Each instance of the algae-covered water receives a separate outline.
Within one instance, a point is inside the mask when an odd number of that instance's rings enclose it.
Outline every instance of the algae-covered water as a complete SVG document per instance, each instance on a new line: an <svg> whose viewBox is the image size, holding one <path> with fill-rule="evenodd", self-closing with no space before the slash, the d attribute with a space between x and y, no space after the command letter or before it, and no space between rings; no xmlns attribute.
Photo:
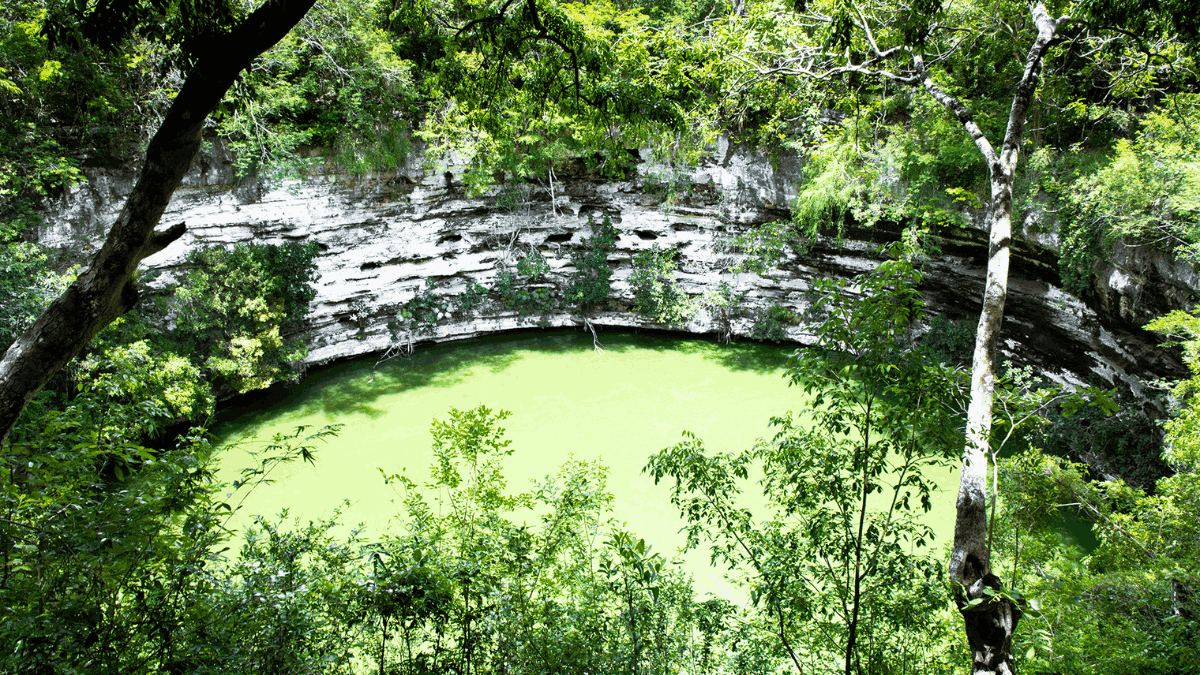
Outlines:
<svg viewBox="0 0 1200 675"><path fill-rule="evenodd" d="M386 485L380 472L403 473L421 484L432 461L430 423L453 407L464 411L481 405L513 412L503 425L515 451L504 466L514 493L552 472L566 459L600 460L610 468L608 487L615 497L614 517L670 559L683 541L679 516L669 502L669 488L640 473L649 455L678 442L684 429L696 433L711 451L739 451L771 433L767 422L772 415L805 409L801 392L788 386L782 372L792 348L748 343L720 345L707 341L632 334L602 335L603 352L593 350L591 336L575 332L538 332L505 335L419 349L410 357L390 360L375 367L375 359L356 360L319 370L289 390L272 391L221 415L215 430L220 441L247 440L220 456L220 477L228 483L237 477L237 470L254 462L247 453L280 432L289 433L299 426L343 425L336 437L318 446L315 466L299 462L280 467L272 475L276 483L258 488L246 500L232 525L246 525L256 513L273 517L285 508L304 521L327 517L348 498L340 522L352 526L364 524L367 538L393 525L403 494L395 483ZM708 551L693 551L682 563L695 577L697 591L736 595L722 580L722 571L708 568ZM952 491L942 496L931 521L943 537L952 532ZM956 487L949 475L940 482L945 491Z"/></svg>

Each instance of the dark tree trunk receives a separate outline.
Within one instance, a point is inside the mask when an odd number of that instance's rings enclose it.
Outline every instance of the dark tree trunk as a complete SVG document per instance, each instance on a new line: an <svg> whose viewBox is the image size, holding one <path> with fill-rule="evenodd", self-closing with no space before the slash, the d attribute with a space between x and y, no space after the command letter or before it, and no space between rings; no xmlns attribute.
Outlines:
<svg viewBox="0 0 1200 675"><path fill-rule="evenodd" d="M997 592L1004 591L999 578L989 573L966 589L965 598L959 598L957 602L964 619L965 630L972 656L972 674L1014 675L1015 665L1012 649L1012 639L1017 625L1022 615L1021 610L1010 600L998 598L989 602L983 589L987 588ZM969 599L985 598L981 604L969 606Z"/></svg>
<svg viewBox="0 0 1200 675"><path fill-rule="evenodd" d="M15 341L0 362L0 444L4 441L26 405L54 374L75 357L95 334L134 305L138 296L131 278L141 260L165 247L184 233L183 223L156 234L155 229L170 199L199 151L205 119L221 100L237 76L252 60L281 40L314 4L316 0L269 0L218 41L197 61L148 148L140 176L101 249L76 281Z"/></svg>

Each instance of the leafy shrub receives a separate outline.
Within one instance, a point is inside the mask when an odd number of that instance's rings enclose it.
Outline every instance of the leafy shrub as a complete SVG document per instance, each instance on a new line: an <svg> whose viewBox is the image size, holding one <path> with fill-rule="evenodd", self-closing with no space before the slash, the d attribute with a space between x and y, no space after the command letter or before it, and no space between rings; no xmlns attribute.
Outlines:
<svg viewBox="0 0 1200 675"><path fill-rule="evenodd" d="M278 380L298 377L299 371L294 365L307 353L305 323L309 304L315 295L317 245L292 243L280 245L242 244L226 249L216 247L193 250L184 261L190 267L171 295L159 304L157 318L150 309L150 321L156 325L175 324L163 337L166 344L196 360L210 373L216 386L242 392L265 387Z"/></svg>
<svg viewBox="0 0 1200 675"><path fill-rule="evenodd" d="M426 279L423 287L415 293L414 297L402 306L398 312L394 330L398 330L402 327L412 330L423 330L433 326L441 317L452 315L463 317L486 301L488 289L477 282L469 280L462 292L452 296L439 294L438 290L444 287L444 283Z"/></svg>
<svg viewBox="0 0 1200 675"><path fill-rule="evenodd" d="M751 336L754 340L779 342L787 338L785 326L799 324L799 318L789 309L777 303L766 308L761 308L755 312L754 321L751 331Z"/></svg>
<svg viewBox="0 0 1200 675"><path fill-rule="evenodd" d="M482 407L454 411L432 425L434 461L430 481L423 489L401 474L386 477L405 488L406 531L387 535L376 556L377 584L392 625L399 625L390 649L380 648L386 666L414 671L496 673L592 672L601 673L674 672L688 660L694 619L689 583L660 555L630 533L615 527L602 547L591 539L612 524L605 519L612 498L605 488L606 470L598 464L571 460L524 492L513 493L502 472L503 461L515 451L500 425L510 413ZM541 514L534 522L517 523L513 517L530 511ZM722 645L723 631L709 627L713 642Z"/></svg>
<svg viewBox="0 0 1200 675"><path fill-rule="evenodd" d="M673 275L678 266L674 252L665 250L656 244L650 249L641 251L634 256L630 281L634 293L635 311L657 323L673 326L681 326L691 319L696 310L695 304L683 292Z"/></svg>
<svg viewBox="0 0 1200 675"><path fill-rule="evenodd" d="M365 330L368 321L372 313L372 309L364 299L357 299L351 302L349 315L350 319L357 329L356 339L361 340L365 338L366 334Z"/></svg>
<svg viewBox="0 0 1200 675"><path fill-rule="evenodd" d="M589 219L589 224L595 235L590 239L583 239L584 250L571 257L576 270L568 278L565 290L565 296L568 302L578 307L581 313L586 314L593 307L602 305L607 299L611 290L610 280L612 271L608 264L608 256L614 251L617 234L610 218L606 215L598 226Z"/></svg>
<svg viewBox="0 0 1200 675"><path fill-rule="evenodd" d="M449 299L435 293L442 284L426 278L423 287L415 293L413 298L403 305L397 313L397 317L402 325L411 329L421 330L433 326L440 316L449 312Z"/></svg>
<svg viewBox="0 0 1200 675"><path fill-rule="evenodd" d="M1162 461L1162 432L1155 420L1138 411L1125 410L1113 415L1107 415L1099 408L1085 407L1068 416L1056 409L1049 414L1049 422L1032 440L1046 452L1075 461L1095 462L1098 468L1117 476L1129 484L1143 488L1150 488L1157 480L1170 472L1170 468Z"/></svg>
<svg viewBox="0 0 1200 675"><path fill-rule="evenodd" d="M472 280L467 282L466 288L459 294L455 297L456 311L459 315L466 315L475 308L480 306L486 301L487 295L487 288Z"/></svg>
<svg viewBox="0 0 1200 675"><path fill-rule="evenodd" d="M776 268L790 253L799 255L807 251L811 238L799 231L792 222L776 221L757 226L737 236L727 245L733 250L746 255L735 267L735 271L747 271L763 275Z"/></svg>
<svg viewBox="0 0 1200 675"><path fill-rule="evenodd" d="M201 598L215 626L205 633L190 636L184 644L202 656L190 666L200 672L319 673L349 672L373 646L374 628L371 621L378 610L362 554L365 543L354 534L342 541L333 535L338 515L322 521L288 522L285 514L273 522L260 516L244 533L244 544L228 568L206 575L212 589Z"/></svg>
<svg viewBox="0 0 1200 675"><path fill-rule="evenodd" d="M700 297L700 306L709 312L717 326L717 337L719 342L728 343L732 340L732 320L741 313L741 303L746 293L737 293L729 282L721 281L716 290L707 291Z"/></svg>
<svg viewBox="0 0 1200 675"><path fill-rule="evenodd" d="M192 250L185 260L189 267L179 282L161 291L146 293L141 303L100 332L73 366L45 392L39 405L59 409L74 396L75 381L92 382L93 386L118 387L124 403L147 406L138 424L131 426L131 442L142 443L176 422L206 423L219 390L243 392L268 386L279 379L299 377L298 361L306 354L305 320L309 303L314 296L316 245L287 244L282 246L256 245ZM32 310L36 293L58 292L52 285L66 282L66 278L25 267L36 281L11 308L20 312Z"/></svg>
<svg viewBox="0 0 1200 675"><path fill-rule="evenodd" d="M187 434L174 446L160 451L143 447L139 441L149 417L162 420L170 414L153 400L139 399L131 378L82 381L71 404L25 423L0 450L0 506L6 515L0 522L0 547L7 565L0 577L0 603L6 618L0 625L0 672L98 672L98 662L116 671L143 672L166 667L165 661L178 655L169 643L183 632L204 625L203 609L196 606L205 586L200 574L221 537L221 513L211 501L212 475L203 465L209 447L199 435Z"/></svg>
<svg viewBox="0 0 1200 675"><path fill-rule="evenodd" d="M953 366L965 366L971 363L974 351L974 330L971 324L965 321L952 321L941 314L932 319L928 330L922 338L921 343L927 349L941 362Z"/></svg>
<svg viewBox="0 0 1200 675"><path fill-rule="evenodd" d="M1056 193L1062 206L1060 217L1061 240L1060 271L1065 288L1078 295L1086 293L1093 280L1094 266L1111 248L1114 242L1123 238L1133 244L1148 244L1192 262L1200 261L1200 164L1194 159L1200 147L1200 135L1196 131L1200 117L1200 104L1195 97L1180 96L1168 111L1152 113L1143 119L1136 139L1119 139L1107 160L1094 167L1084 167L1077 178L1060 186Z"/></svg>
<svg viewBox="0 0 1200 675"><path fill-rule="evenodd" d="M159 407L147 408L143 417L131 429L142 433L136 439L152 438L162 428L183 420L203 425L214 411L215 397L210 384L205 379L200 365L187 357L153 348L148 339L122 344L111 344L88 355L79 362L73 375L76 379L90 382L93 387L107 391L112 398L119 397L125 401L153 401ZM124 322L119 318L112 327L119 330Z"/></svg>
<svg viewBox="0 0 1200 675"><path fill-rule="evenodd" d="M496 289L500 296L502 306L506 309L516 311L525 316L531 316L552 312L557 306L549 288L541 287L530 288L518 283L515 275L509 272L502 272L497 278Z"/></svg>
<svg viewBox="0 0 1200 675"><path fill-rule="evenodd" d="M8 347L66 287L73 279L74 273L60 275L51 270L45 250L35 245L22 242L0 244L0 353L6 351Z"/></svg>
<svg viewBox="0 0 1200 675"><path fill-rule="evenodd" d="M499 297L500 303L505 309L516 311L525 317L549 314L556 309L557 303L551 289L545 286L534 286L533 284L543 281L550 269L547 260L536 250L526 250L518 256L515 269L503 269L498 273L493 289Z"/></svg>
<svg viewBox="0 0 1200 675"><path fill-rule="evenodd" d="M1020 634L1014 647L1022 671L1037 673L1103 672L1117 674L1185 672L1198 655L1196 635L1200 634L1199 578L1194 572L1200 559L1200 533L1195 515L1200 506L1195 466L1184 463L1185 471L1157 480L1152 494L1119 481L1089 481L1087 467L1031 449L1001 462L1002 528L997 532L994 562L1041 610L1038 622ZM1069 517L1089 525L1096 545L1087 551L1063 535L1063 522Z"/></svg>
<svg viewBox="0 0 1200 675"><path fill-rule="evenodd" d="M26 422L17 441L0 447L0 502L6 517L0 521L0 546L7 564L0 578L0 603L6 618L0 625L0 671L97 673L344 672L350 651L361 647L364 586L358 542L337 545L328 534L329 522L287 532L263 521L249 533L241 555L227 565L221 554L231 504L220 500L209 460L212 450L197 429L184 434L175 445L162 449L145 448L136 441L147 415L164 416L153 399L140 400L132 378L102 377L82 382L77 397L62 409ZM313 456L301 429L295 436L277 438L264 465Z"/></svg>
<svg viewBox="0 0 1200 675"><path fill-rule="evenodd" d="M535 249L528 249L522 251L517 258L517 274L522 277L530 281L541 281L550 270L549 264L541 253Z"/></svg>

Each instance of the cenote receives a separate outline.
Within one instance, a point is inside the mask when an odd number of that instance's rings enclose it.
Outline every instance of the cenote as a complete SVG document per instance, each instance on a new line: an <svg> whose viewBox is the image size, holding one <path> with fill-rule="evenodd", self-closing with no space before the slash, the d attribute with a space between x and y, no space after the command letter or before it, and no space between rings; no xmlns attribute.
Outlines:
<svg viewBox="0 0 1200 675"><path fill-rule="evenodd" d="M273 470L271 484L259 486L247 497L231 523L236 529L259 515L275 519L286 508L289 517L305 521L330 517L341 506L341 527L363 526L367 539L393 526L404 492L394 483L386 484L381 473L402 473L418 483L426 481L432 459L430 425L433 418L444 419L451 408L466 410L481 405L513 412L503 424L515 453L504 462L510 490L517 492L557 469L566 459L600 460L610 469L608 487L615 497L613 519L671 559L684 541L679 516L669 501L669 490L641 472L649 455L678 442L684 429L699 435L711 451L734 451L749 447L759 438L771 435L769 417L806 407L801 391L788 387L783 371L793 347L752 343L719 344L704 340L631 333L602 335L603 352L593 349L591 336L580 332L540 331L508 334L420 348L413 355L377 364L376 357L348 361L311 372L300 384L237 401L236 407L222 411L214 431L220 444L238 443L221 455L219 477L227 483L238 477L238 469L255 463L248 452L262 447L277 433L291 433L299 426L343 425L336 436L318 445L315 465L296 461ZM738 594L723 581L722 571L709 567L707 549L680 557L700 594L712 592L728 597ZM936 479L942 491L928 520L939 534L939 548L952 531L956 470Z"/></svg>

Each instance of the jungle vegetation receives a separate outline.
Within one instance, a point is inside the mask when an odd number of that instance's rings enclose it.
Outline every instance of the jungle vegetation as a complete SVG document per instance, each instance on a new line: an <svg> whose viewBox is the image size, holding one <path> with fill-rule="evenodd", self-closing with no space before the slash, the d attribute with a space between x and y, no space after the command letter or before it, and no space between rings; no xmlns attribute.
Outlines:
<svg viewBox="0 0 1200 675"><path fill-rule="evenodd" d="M0 366L0 618L2 672L754 673L911 672L1174 673L1194 671L1200 639L1200 458L1196 431L1200 336L1196 315L1177 310L1146 325L1178 343L1194 378L1163 387L1173 415L1159 427L1095 388L1066 393L994 360L994 337L925 314L915 286L940 237L984 220L1001 252L1011 223L1045 229L1057 239L1062 286L1085 299L1095 292L1095 272L1116 248L1145 247L1194 265L1200 262L1200 101L1196 68L1200 17L1184 2L800 2L698 0L270 1L259 7L228 0L12 0L0 8L0 333L7 354ZM554 184L556 168L578 160L593 177L637 179L668 206L691 187L684 171L721 136L775 155L802 155L806 177L788 220L740 231L730 242L746 269L766 273L784 255L852 227L892 226L904 233L874 273L816 290L820 344L796 353L788 377L817 398L812 429L780 410L776 436L748 449L711 452L694 435L648 458L647 473L674 485L683 528L750 590L750 606L698 599L667 558L607 519L604 467L570 462L526 493L509 492L496 460L511 451L497 410L452 410L431 425L437 462L429 485L387 475L405 490L403 526L379 535L335 538L332 524L259 520L232 552L227 492L254 489L282 462L315 460L325 428L278 437L232 487L215 484L205 426L217 397L298 377L317 251L307 244L196 250L172 279L136 274L137 261L181 235L180 227L154 233L167 199L204 144L228 145L240 179L277 180L327 171L347 175L394 171L416 152L466 157L465 188L478 194ZM556 302L585 316L608 298L611 223L593 223L571 279L556 293L543 286L540 253L516 256L508 276L450 301L428 288L396 317L398 327L489 302L533 314ZM99 170L142 170L143 182L95 259L38 246L40 209ZM971 438L971 526L951 557L912 516L929 506L921 465L956 461ZM670 252L650 249L636 262L635 309L663 325L681 325L699 305L731 315L742 310L730 291L690 299L678 289ZM1153 454L1156 468L1127 483L1081 463L1080 442L1139 467ZM673 176L634 177L629 150L646 149L677 167ZM797 320L781 308L761 308L761 339L779 339L778 324ZM1086 552L1063 537L1064 522L1086 523L1098 541ZM741 509L735 495L761 489L768 512ZM1005 271L992 274L1002 314Z"/></svg>

